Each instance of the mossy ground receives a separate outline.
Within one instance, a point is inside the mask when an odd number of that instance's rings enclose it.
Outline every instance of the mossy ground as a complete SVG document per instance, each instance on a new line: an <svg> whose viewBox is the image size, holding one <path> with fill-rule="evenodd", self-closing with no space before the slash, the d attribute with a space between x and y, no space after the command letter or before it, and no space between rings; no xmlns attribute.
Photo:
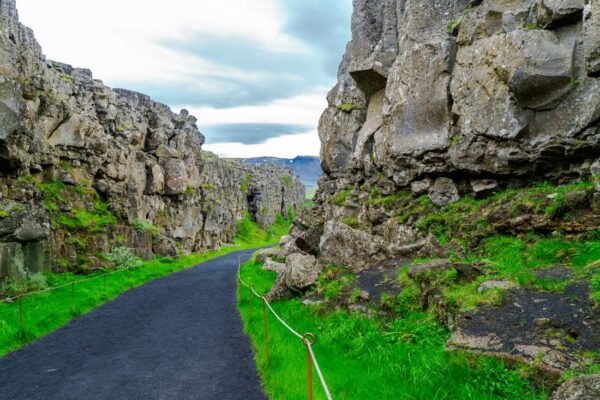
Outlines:
<svg viewBox="0 0 600 400"><path fill-rule="evenodd" d="M594 223L598 216L588 204L593 191L593 184L586 181L557 186L546 183L528 188L504 190L481 200L465 195L459 201L441 208L435 207L426 195L415 198L407 191L382 197L378 190L371 190L371 198L368 202L369 206L381 206L395 217L399 223L412 225L424 233L432 233L447 250L452 261L469 264L476 263L481 265L482 273L475 280L467 283L446 281L444 292L461 309L471 309L479 304L493 304L499 301L500 293L492 292L481 296L476 290L479 284L490 279L510 280L521 286L530 287L545 291L561 291L572 281L584 280L592 283L592 297L598 299L598 278L600 266L600 228ZM559 265L570 269L570 277L566 279L539 276L538 271ZM572 227L575 222L579 231L575 233L567 231L564 227ZM337 195L345 198L349 195L346 190ZM415 260L416 263L428 260ZM353 219L350 224L356 226Z"/></svg>
<svg viewBox="0 0 600 400"><path fill-rule="evenodd" d="M301 333L312 332L318 337L314 350L334 398L362 399L544 399L548 395L543 381L534 384L527 380L534 371L522 364L512 369L495 359L448 352L443 349L450 333L427 313L408 310L403 318L390 319L338 311L318 306L306 307L297 299L274 302L273 307L287 322ZM240 287L238 294L239 307L244 321L245 329L252 339L258 367L270 398L285 400L306 398L306 351L301 342L297 340L269 314L268 320L271 363L267 366L262 315L259 299L253 299L253 318L250 320L249 294L246 288ZM269 290L275 278L275 273L262 270L260 265L252 261L242 266L242 278L262 294ZM338 276L343 281L352 280L345 269L338 266L326 270L320 284L327 296L335 296L347 282L331 284ZM325 398L315 375L315 399Z"/></svg>
<svg viewBox="0 0 600 400"><path fill-rule="evenodd" d="M383 209L388 223L393 219L399 224L411 226L418 229L421 235L434 235L447 252L447 265L453 265L421 275L409 274L409 269L435 259L417 259L401 262L395 267L382 266L369 271L387 270L393 282L385 282L382 275L376 285L367 284L370 297L366 301L360 293L366 288L362 273L356 279L344 266L336 265L326 268L312 294L324 299L328 310L343 309L358 310L367 315L375 315L390 322L409 319L416 314L426 315L428 320L453 328L458 317L482 307L488 310L498 309L519 293L548 293L545 297L557 299L557 304L568 298L576 286L584 297L582 301L587 311L600 308L600 246L599 213L592 203L594 189L592 183L584 181L557 186L546 183L527 188L511 188L480 199L464 195L459 201L444 207L435 207L426 195L415 197L408 191L385 195L376 187L369 189L365 187L343 190L331 197L330 206L345 206L350 195L353 199L364 198L366 190L370 198L362 206ZM565 372L564 376L600 371L597 354L578 359L583 360L580 368ZM376 233L381 220L370 223L361 216L342 219L343 224ZM510 281L519 291L497 288L478 290L483 282L490 281ZM581 335L593 336L588 330Z"/></svg>

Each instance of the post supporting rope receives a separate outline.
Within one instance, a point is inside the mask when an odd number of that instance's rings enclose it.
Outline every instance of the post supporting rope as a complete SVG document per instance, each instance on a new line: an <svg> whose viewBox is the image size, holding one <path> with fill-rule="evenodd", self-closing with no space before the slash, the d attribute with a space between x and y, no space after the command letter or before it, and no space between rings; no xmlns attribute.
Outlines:
<svg viewBox="0 0 600 400"><path fill-rule="evenodd" d="M252 295L261 299L263 303L264 329L265 330L267 365L270 365L270 357L268 343L267 308L275 317L288 331L301 340L307 350L307 392L309 400L313 400L313 367L319 378L321 385L326 396L327 400L333 400L327 385L327 384L321 371L312 347L316 341L316 337L311 333L307 333L302 335L295 330L286 322L281 318L268 301L265 296L261 295L255 291L253 287L245 282L241 277L241 257L238 255L238 280L244 287L248 288L251 294L250 303L250 322L252 317Z"/></svg>

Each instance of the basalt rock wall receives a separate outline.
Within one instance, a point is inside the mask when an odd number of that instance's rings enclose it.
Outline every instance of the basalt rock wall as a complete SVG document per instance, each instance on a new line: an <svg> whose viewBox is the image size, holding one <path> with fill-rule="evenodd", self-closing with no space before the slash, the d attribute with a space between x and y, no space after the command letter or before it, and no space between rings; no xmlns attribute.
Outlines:
<svg viewBox="0 0 600 400"><path fill-rule="evenodd" d="M457 201L463 194L479 198L510 187L527 187L544 182L563 184L580 180L595 181L600 168L600 3L596 1L510 0L433 0L425 2L414 0L355 0L352 21L352 36L338 71L338 82L328 95L329 106L320 119L321 161L324 171L315 200L315 208L296 221L293 233L298 250L319 256L324 245L329 248L340 221L362 226L386 243L411 242L427 239L413 227L415 221L399 221L384 212L374 199L409 192L415 197L425 195L438 207ZM600 195L596 194L585 204L600 204ZM366 252L364 261L373 261L372 255ZM594 228L588 224L581 231Z"/></svg>
<svg viewBox="0 0 600 400"><path fill-rule="evenodd" d="M401 267L424 268L424 275L439 273L453 259L478 259L467 267L476 272L495 271L493 265L480 258L489 239L501 237L522 241L524 248L549 238L577 243L595 241L600 219L600 2L596 0L379 0L353 0L352 36L338 72L338 82L328 95L328 106L320 119L321 162L324 172L312 207L297 218L278 255L285 264L269 296L276 298L308 293L325 293L322 285L339 271L357 276L356 293L387 285L393 299ZM455 329L456 303L445 298L442 291L407 278L402 285L417 284L422 310L433 311L451 329ZM552 355L561 353L560 345L545 346L543 334L535 351L519 340L529 334L510 330L517 347L506 346L500 353L518 354L529 361L552 347ZM572 286L583 288L578 296L590 311L589 275ZM336 305L347 295L350 310L357 310L357 298L346 292L330 301ZM590 333L590 348L597 348L598 338L593 329L578 328L582 338ZM545 366L568 370L570 363L554 362L544 355ZM597 318L585 316L585 326L597 326ZM555 321L564 321L569 312L555 313ZM478 322L472 325L490 330L491 324ZM378 286L370 283L378 273L382 276ZM428 265L419 265L422 259L435 259ZM370 301L368 292L362 296L365 303ZM576 344L585 347L585 339Z"/></svg>
<svg viewBox="0 0 600 400"><path fill-rule="evenodd" d="M184 110L175 115L168 106L154 101L146 95L121 89L111 89L93 77L91 71L47 60L30 29L20 24L14 0L0 0L0 277L24 275L48 267L67 269L77 266L92 267L99 261L95 256L119 245L131 247L141 256L170 255L216 248L233 240L237 222L246 212L265 229L271 225L278 214L300 211L304 200L304 185L284 168L248 166L236 161L223 160L201 150L205 139L196 126L196 119Z"/></svg>
<svg viewBox="0 0 600 400"><path fill-rule="evenodd" d="M600 204L600 42L600 3L596 1L510 0L427 0L354 0L352 35L338 72L338 82L328 95L329 106L320 119L321 163L325 173L320 180L314 207L295 221L291 237L284 240L284 255L298 253L316 257L312 264L317 270L343 259L348 268L360 270L404 258L445 256L448 251L424 228L426 214L469 195L479 199L508 188L527 188L547 182L556 186L581 181L595 183L595 191L578 193L581 201L569 205L586 211L576 223L552 216L525 212L500 217L509 228L494 228L495 235L515 232L562 233L578 238L596 229ZM550 193L547 202L559 195ZM575 191L566 197L577 198Z"/></svg>
<svg viewBox="0 0 600 400"><path fill-rule="evenodd" d="M330 177L359 174L359 179L368 179L380 174L400 188L422 179L444 176L467 183L476 178L496 179L500 183L535 179L570 180L589 173L590 162L597 157L599 144L598 121L600 114L599 2L594 1L512 0L434 0L426 2L413 0L356 1L352 25L353 36L339 70L339 82L328 95L329 107L322 116L320 127L323 167Z"/></svg>

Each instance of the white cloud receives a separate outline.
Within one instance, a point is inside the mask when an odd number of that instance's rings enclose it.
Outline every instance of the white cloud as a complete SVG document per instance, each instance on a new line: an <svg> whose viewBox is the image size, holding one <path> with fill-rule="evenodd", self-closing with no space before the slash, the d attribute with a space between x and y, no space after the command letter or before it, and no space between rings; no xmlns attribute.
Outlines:
<svg viewBox="0 0 600 400"><path fill-rule="evenodd" d="M108 81L133 81L156 80L162 81L181 80L182 76L244 76L243 70L226 69L164 48L157 43L166 39L184 39L195 33L209 33L213 35L238 35L255 40L273 51L299 52L304 50L302 43L282 32L282 16L275 0L194 0L171 0L167 3L155 0L106 0L91 3L79 0L18 0L18 8L22 22L33 28L46 54L52 59L83 67L91 67L99 78Z"/></svg>
<svg viewBox="0 0 600 400"><path fill-rule="evenodd" d="M248 73L242 64L238 67L228 67L160 45L163 40L181 40L203 34L247 38L274 52L303 54L309 51L303 42L283 32L284 14L279 0L171 0L167 2L155 0L105 0L98 2L75 0L16 0L22 22L33 29L46 55L51 59L91 69L96 77L112 87L124 82L158 85L164 87L181 83L202 93L221 93L224 80L217 78L231 78L249 82L270 80L270 70ZM300 154L318 154L319 144L316 129L319 117L326 104L326 88L312 89L307 87L308 93L291 98L277 100L267 105L221 109L206 107L185 106L198 118L200 130L208 126L227 123L263 123L296 124L316 128L311 133L274 138L261 145L244 145L239 143L207 144L206 148L225 156L245 157L266 155L291 157Z"/></svg>
<svg viewBox="0 0 600 400"><path fill-rule="evenodd" d="M319 90L315 90L305 94L286 99L277 100L267 105L255 106L245 106L230 108L221 108L221 109L206 107L183 106L175 108L185 108L198 118L198 123L201 127L205 126L222 124L227 123L273 123L292 124L316 126L321 113L326 108L327 104L325 96L327 89L322 88Z"/></svg>
<svg viewBox="0 0 600 400"><path fill-rule="evenodd" d="M214 125L236 123L272 123L291 124L316 127L310 133L295 135L290 135L269 139L266 143L254 145L247 145L240 143L211 143L208 137L204 148L224 157L246 158L250 157L271 156L286 158L292 158L298 155L319 155L320 144L316 128L321 114L327 105L325 95L328 89L322 88L306 94L286 99L281 99L264 106L248 106L220 109L205 107L182 106L177 108L185 108L198 118L198 124L201 130Z"/></svg>
<svg viewBox="0 0 600 400"><path fill-rule="evenodd" d="M273 156L285 158L292 158L298 155L318 155L320 147L317 131L316 130L306 134L289 136L285 136L269 139L266 143L258 145L246 145L238 143L205 144L204 149L215 153L222 157L245 158L265 156Z"/></svg>

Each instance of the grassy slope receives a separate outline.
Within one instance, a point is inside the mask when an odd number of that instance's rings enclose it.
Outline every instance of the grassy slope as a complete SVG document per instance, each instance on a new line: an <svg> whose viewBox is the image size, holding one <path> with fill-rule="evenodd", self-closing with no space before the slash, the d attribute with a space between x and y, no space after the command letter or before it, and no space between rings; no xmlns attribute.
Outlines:
<svg viewBox="0 0 600 400"><path fill-rule="evenodd" d="M600 228L581 238L568 238L559 228L552 234L531 231L526 233L513 234L494 228L486 216L491 212L501 210L507 219L527 214L550 218L555 221L568 221L585 218L567 200L569 192L593 192L593 184L584 181L556 187L547 183L523 189L509 189L479 200L465 195L457 202L442 208L433 207L427 195L414 199L409 192L382 197L377 190L372 191L369 203L382 206L393 213L401 224L413 219L421 231L431 233L448 248L452 261L468 263L482 260L485 264L485 273L469 284L457 285L453 283L443 291L458 309L469 310L480 304L494 303L494 299L487 298L475 290L482 282L491 279L508 279L522 286L548 291L561 291L574 280L591 280L592 297L600 304ZM537 277L535 271L558 265L567 267L572 271L573 279L566 280ZM342 205L352 191L348 190L339 193L331 200ZM407 283L402 276L400 281Z"/></svg>
<svg viewBox="0 0 600 400"><path fill-rule="evenodd" d="M66 324L73 318L84 314L114 298L133 287L139 286L155 278L164 276L199 263L234 251L272 244L288 231L290 223L279 216L273 227L266 232L261 230L247 216L239 223L235 246L224 247L219 250L187 256L176 259L160 258L144 262L142 267L126 271L121 271L107 277L107 287L104 291L104 279L100 278L75 285L75 305L71 307L71 287L69 286L50 292L27 297L23 301L23 333L19 329L19 302L10 304L0 303L0 356L17 349L33 341ZM86 276L70 274L59 274L47 273L48 286L53 287L94 276L94 274ZM106 271L94 273L99 276Z"/></svg>
<svg viewBox="0 0 600 400"><path fill-rule="evenodd" d="M507 370L501 362L493 359L446 352L443 347L450 333L424 313L413 312L400 319L389 322L360 315L350 315L345 312L328 312L315 308L311 309L294 300L275 302L274 307L287 322L300 332L313 332L318 338L314 349L333 396L337 399L499 399L544 399L547 395L542 388L534 389L532 385L520 378L526 375L531 372L524 366L519 371ZM246 332L251 336L256 352L257 363L267 391L271 398L281 400L306 399L306 351L303 345L269 315L269 335L271 355L271 366L266 365L261 305L259 300L254 300L253 320L249 319L248 289L240 288L238 298ZM251 261L243 266L242 277L260 292L265 292L271 287L276 274L261 269L259 265ZM323 394L318 382L315 389L316 399L324 399Z"/></svg>

